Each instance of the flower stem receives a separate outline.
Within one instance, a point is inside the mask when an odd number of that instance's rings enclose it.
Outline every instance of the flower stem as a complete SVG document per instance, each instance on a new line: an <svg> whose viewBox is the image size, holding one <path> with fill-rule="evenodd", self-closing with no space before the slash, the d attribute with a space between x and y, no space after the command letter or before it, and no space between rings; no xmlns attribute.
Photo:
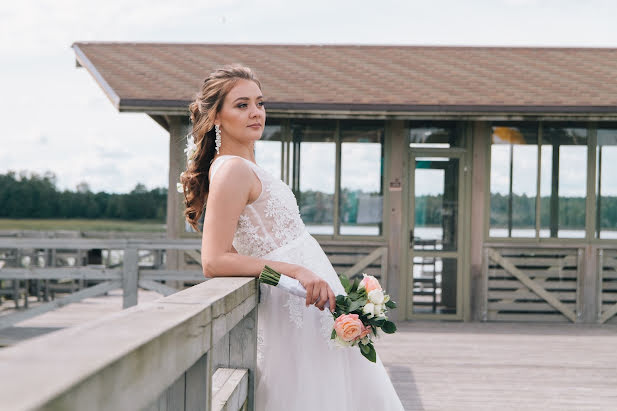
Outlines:
<svg viewBox="0 0 617 411"><path fill-rule="evenodd" d="M280 280L281 273L278 272L267 265L266 265L260 274L259 281L268 285L277 286Z"/></svg>

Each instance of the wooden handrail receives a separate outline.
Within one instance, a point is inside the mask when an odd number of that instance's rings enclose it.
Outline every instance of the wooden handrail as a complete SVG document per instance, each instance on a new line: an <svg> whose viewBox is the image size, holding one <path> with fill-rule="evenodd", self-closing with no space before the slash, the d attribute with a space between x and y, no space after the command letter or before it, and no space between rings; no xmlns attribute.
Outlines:
<svg viewBox="0 0 617 411"><path fill-rule="evenodd" d="M14 410L52 409L83 410L157 409L157 404L162 401L176 409L197 409L212 410L212 376L219 367L248 369L247 409L253 410L254 380L256 363L258 284L256 278L238 277L227 277L213 279L152 302L137 305L91 322L68 328L25 341L0 351L0 396L3 408Z"/></svg>

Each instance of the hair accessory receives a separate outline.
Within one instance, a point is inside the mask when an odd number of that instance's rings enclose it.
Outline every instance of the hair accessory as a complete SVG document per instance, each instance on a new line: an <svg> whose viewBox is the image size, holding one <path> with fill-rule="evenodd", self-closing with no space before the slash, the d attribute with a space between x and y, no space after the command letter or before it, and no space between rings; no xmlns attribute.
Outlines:
<svg viewBox="0 0 617 411"><path fill-rule="evenodd" d="M187 162L189 166L190 166L192 162L192 158L197 150L197 146L195 143L194 138L192 134L188 134L187 137L187 142L184 151L187 157Z"/></svg>
<svg viewBox="0 0 617 411"><path fill-rule="evenodd" d="M187 142L184 151L187 157L187 163L189 167L192 164L194 155L197 150L197 145L195 144L193 135L189 133L187 136ZM182 183L178 182L176 185L178 193L183 193L184 189ZM184 174L183 171L180 175L181 179Z"/></svg>
<svg viewBox="0 0 617 411"><path fill-rule="evenodd" d="M216 135L215 142L215 148L217 152L218 155L221 144L221 134L219 125L215 125L215 131Z"/></svg>

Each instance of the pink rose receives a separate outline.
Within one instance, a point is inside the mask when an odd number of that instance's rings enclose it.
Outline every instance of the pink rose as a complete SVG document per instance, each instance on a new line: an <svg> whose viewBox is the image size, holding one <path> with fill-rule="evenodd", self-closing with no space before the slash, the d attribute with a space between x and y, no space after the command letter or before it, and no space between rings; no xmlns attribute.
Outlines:
<svg viewBox="0 0 617 411"><path fill-rule="evenodd" d="M361 288L365 288L367 294L374 290L382 290L382 288L377 279L373 276L368 275L364 275L363 281L362 279L359 286Z"/></svg>
<svg viewBox="0 0 617 411"><path fill-rule="evenodd" d="M371 327L369 324L368 326L364 326L364 328L358 338L358 339L362 339L363 338L370 333L371 329Z"/></svg>
<svg viewBox="0 0 617 411"><path fill-rule="evenodd" d="M345 314L340 316L335 320L334 327L338 336L343 340L348 342L352 341L362 334L365 328L362 322L359 318L358 314Z"/></svg>

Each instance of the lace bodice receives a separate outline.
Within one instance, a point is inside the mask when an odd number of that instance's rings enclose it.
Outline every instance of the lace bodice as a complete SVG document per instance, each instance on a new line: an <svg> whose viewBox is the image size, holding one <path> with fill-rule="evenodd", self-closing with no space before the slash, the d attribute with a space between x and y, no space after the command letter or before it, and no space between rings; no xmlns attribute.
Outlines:
<svg viewBox="0 0 617 411"><path fill-rule="evenodd" d="M234 157L240 158L250 166L260 180L262 187L260 195L254 202L247 205L239 218L232 244L239 254L261 257L299 237L304 232L305 227L300 215L296 199L290 188L281 180L275 177L254 163L242 157L233 155L223 155L214 160L211 166L211 180L213 180L216 172L225 161Z"/></svg>

